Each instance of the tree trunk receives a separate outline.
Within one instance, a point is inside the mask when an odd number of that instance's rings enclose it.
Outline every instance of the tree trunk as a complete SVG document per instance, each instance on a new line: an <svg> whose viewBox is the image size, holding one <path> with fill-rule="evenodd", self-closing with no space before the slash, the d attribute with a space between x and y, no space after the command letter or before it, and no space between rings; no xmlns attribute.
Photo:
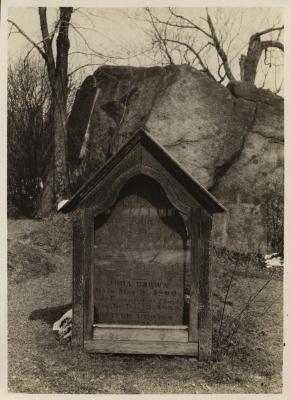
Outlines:
<svg viewBox="0 0 291 400"><path fill-rule="evenodd" d="M280 31L284 28L282 26L277 28L271 28L261 32L259 32L251 36L248 47L247 55L241 55L239 62L240 68L241 80L254 84L256 76L258 64L263 51L266 51L270 48L276 48L284 52L284 45L280 41L276 40L269 40L261 41L260 37L266 33L277 30Z"/></svg>
<svg viewBox="0 0 291 400"><path fill-rule="evenodd" d="M66 106L63 101L63 100L59 95L59 91L58 88L52 98L53 102L53 116L54 138L54 185L55 201L57 206L58 202L64 199L68 199L70 193L69 188L69 184L66 158L67 148L66 142L67 142L66 112Z"/></svg>
<svg viewBox="0 0 291 400"><path fill-rule="evenodd" d="M51 93L53 120L54 153L50 162L49 172L45 182L44 193L42 201L41 209L47 211L52 210L61 200L68 199L70 195L66 155L67 153L67 140L66 113L68 90L68 56L70 45L69 36L69 27L71 16L73 11L73 7L60 7L60 18L58 34L56 42L56 59L54 56L52 46L53 36L49 34L45 7L39 7L40 23L42 33L44 52L44 56L51 88ZM51 187L47 188L48 184Z"/></svg>
<svg viewBox="0 0 291 400"><path fill-rule="evenodd" d="M53 143L53 150L50 158L48 161L48 166L46 174L40 208L41 215L47 215L57 208L57 205L61 200L68 199L70 195L68 173L66 156L67 138L66 115L66 108L64 104L64 100L59 98L60 91L55 87L51 97L52 104L51 108L52 118L52 125L53 133L52 137Z"/></svg>
<svg viewBox="0 0 291 400"><path fill-rule="evenodd" d="M49 166L49 170L45 180L39 209L37 213L38 217L44 217L49 215L52 211L55 203L54 188L54 167L53 158L52 158Z"/></svg>
<svg viewBox="0 0 291 400"><path fill-rule="evenodd" d="M250 39L247 55L243 57L242 56L240 60L241 74L241 80L249 82L253 84L255 83L255 81L257 71L257 67L264 47L260 39L260 37L254 37Z"/></svg>

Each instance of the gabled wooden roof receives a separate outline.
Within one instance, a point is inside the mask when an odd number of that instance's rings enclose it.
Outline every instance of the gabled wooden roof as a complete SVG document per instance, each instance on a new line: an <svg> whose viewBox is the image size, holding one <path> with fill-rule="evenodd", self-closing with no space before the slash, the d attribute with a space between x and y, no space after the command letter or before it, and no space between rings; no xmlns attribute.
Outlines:
<svg viewBox="0 0 291 400"><path fill-rule="evenodd" d="M79 207L84 199L88 197L95 187L100 184L110 171L115 167L139 144L156 157L162 165L163 165L174 175L181 185L210 213L223 212L227 209L194 178L170 155L166 149L162 146L144 129L140 128L120 149L117 153L113 156L89 179L81 187L72 197L72 198L61 207L58 211L65 213L72 211Z"/></svg>

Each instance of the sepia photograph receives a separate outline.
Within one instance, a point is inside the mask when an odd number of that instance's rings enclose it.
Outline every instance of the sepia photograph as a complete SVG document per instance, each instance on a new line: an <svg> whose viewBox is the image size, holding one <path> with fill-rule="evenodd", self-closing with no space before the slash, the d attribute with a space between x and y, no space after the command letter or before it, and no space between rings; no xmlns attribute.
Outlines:
<svg viewBox="0 0 291 400"><path fill-rule="evenodd" d="M284 6L219 6L190 2L188 6L155 6L151 5L103 7L78 5L42 6L31 0L31 5L2 7L1 25L5 24L7 108L7 246L7 393L12 394L283 394L284 311L283 307L284 251Z"/></svg>

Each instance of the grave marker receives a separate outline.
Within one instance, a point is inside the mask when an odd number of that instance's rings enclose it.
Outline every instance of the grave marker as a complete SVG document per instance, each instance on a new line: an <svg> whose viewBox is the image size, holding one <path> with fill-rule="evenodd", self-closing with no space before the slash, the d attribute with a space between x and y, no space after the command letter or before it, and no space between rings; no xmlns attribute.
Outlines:
<svg viewBox="0 0 291 400"><path fill-rule="evenodd" d="M221 204L189 175L148 133L140 129L72 198L60 211L67 212L74 211L73 300L73 342L83 345L85 350L90 352L198 355L200 359L208 359L211 353L211 301L209 245L213 213L226 210Z"/></svg>

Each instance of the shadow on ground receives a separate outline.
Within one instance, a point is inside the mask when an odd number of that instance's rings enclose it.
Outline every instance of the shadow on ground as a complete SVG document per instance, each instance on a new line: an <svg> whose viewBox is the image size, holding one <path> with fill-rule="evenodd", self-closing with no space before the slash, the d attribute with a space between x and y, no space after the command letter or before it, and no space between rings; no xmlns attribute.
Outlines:
<svg viewBox="0 0 291 400"><path fill-rule="evenodd" d="M52 324L59 319L60 319L63 314L72 308L72 304L64 304L66 305L62 305L55 307L49 307L41 309L35 310L29 315L29 319L32 320L42 320L49 324Z"/></svg>

